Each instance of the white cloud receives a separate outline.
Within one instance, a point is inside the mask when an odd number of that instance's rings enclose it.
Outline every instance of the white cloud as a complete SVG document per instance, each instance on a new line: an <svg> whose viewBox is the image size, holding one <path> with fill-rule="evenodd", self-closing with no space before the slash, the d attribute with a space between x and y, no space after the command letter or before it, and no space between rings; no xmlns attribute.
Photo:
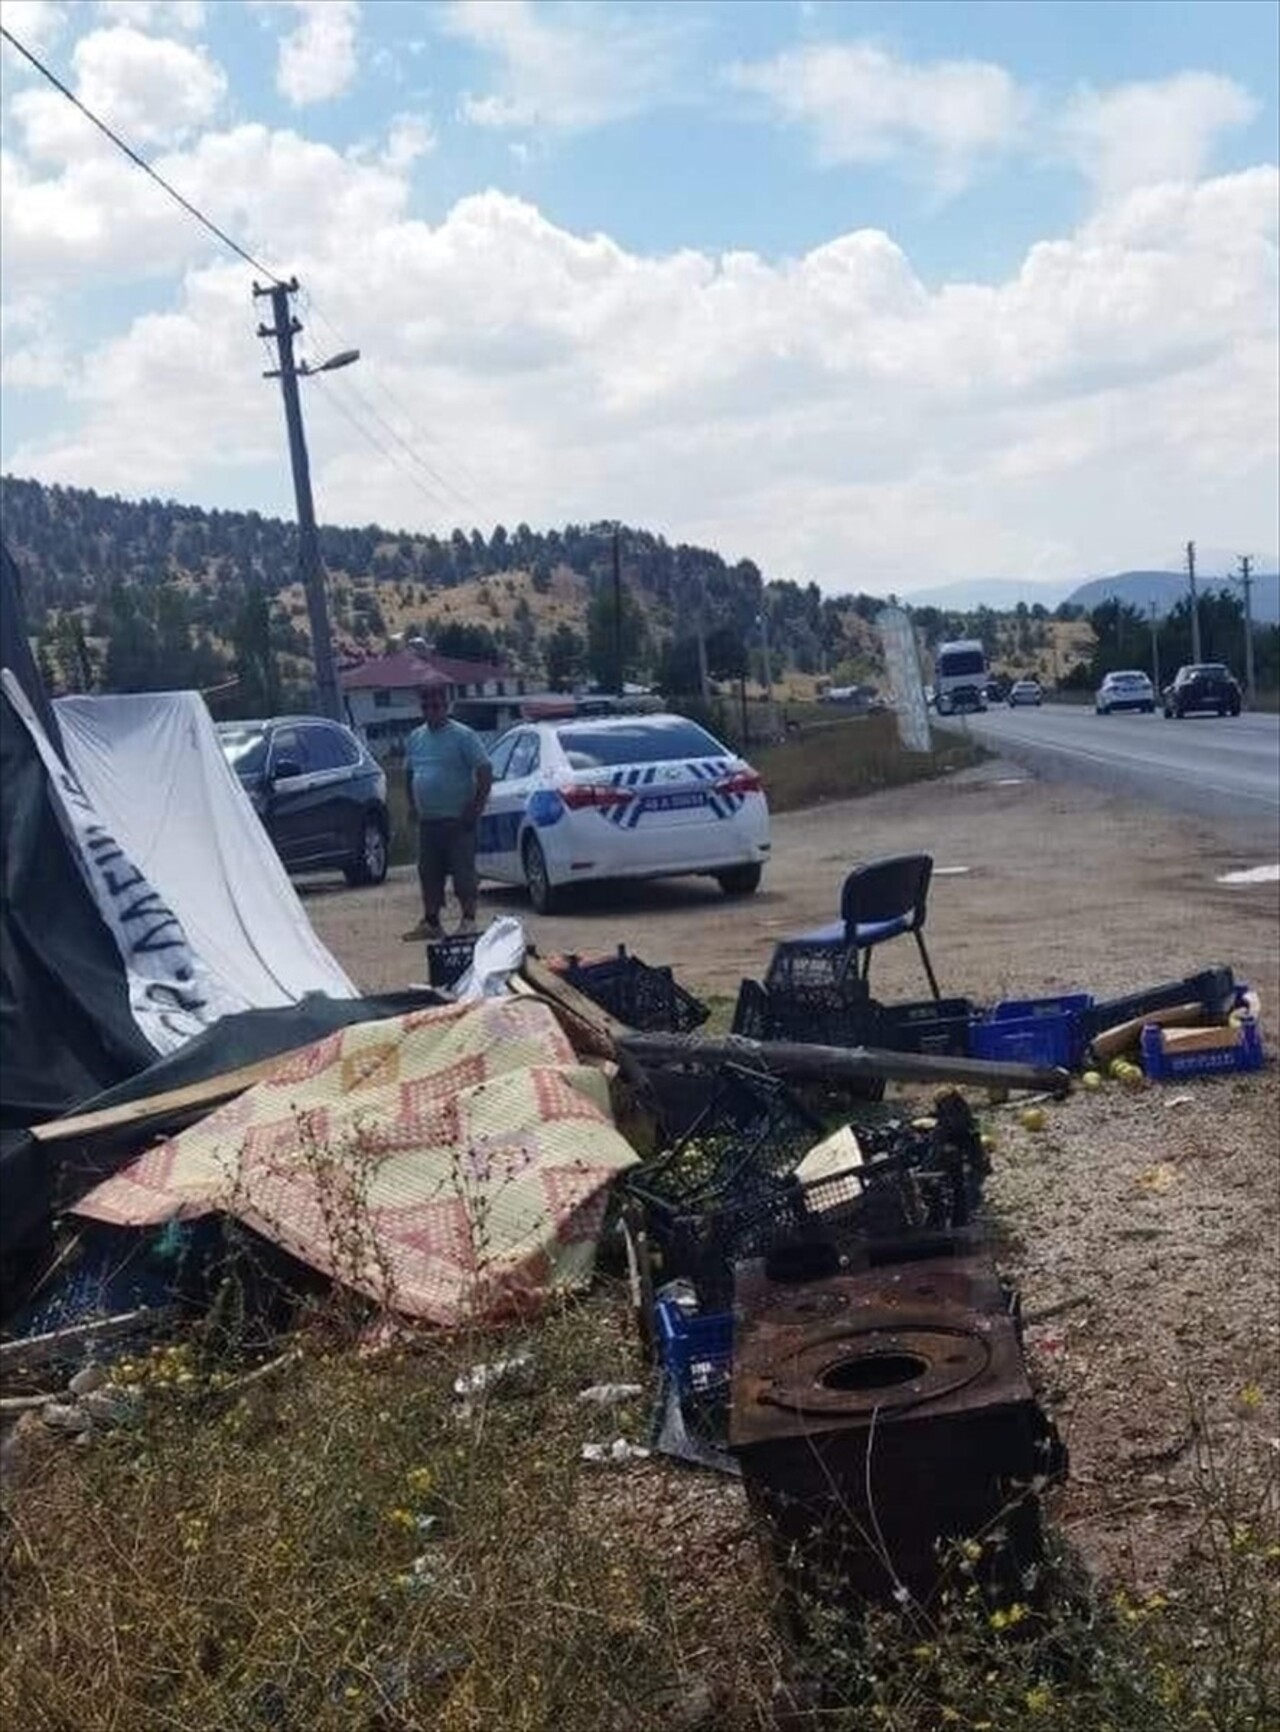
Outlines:
<svg viewBox="0 0 1280 1732"><path fill-rule="evenodd" d="M435 150L438 140L429 120L423 115L406 114L394 117L389 129L386 147L382 159L387 169L394 174L402 173L414 163Z"/></svg>
<svg viewBox="0 0 1280 1732"><path fill-rule="evenodd" d="M142 29L155 29L163 31L167 28L193 32L201 29L205 21L205 8L203 0L97 0L98 13L110 22L132 25Z"/></svg>
<svg viewBox="0 0 1280 1732"><path fill-rule="evenodd" d="M272 267L287 274L291 259L311 255L318 234L331 237L335 249L349 248L352 236L393 225L402 217L409 190L403 172L409 143L393 129L389 153L400 152L398 165L346 155L292 133L247 124L222 133L207 133L190 149L156 157L153 165L177 190ZM70 150L57 173L41 178L19 158L6 156L2 170L6 196L0 203L0 230L6 262L5 281L12 294L88 280L170 277L205 257L217 245L158 188L105 142L101 152Z"/></svg>
<svg viewBox="0 0 1280 1732"><path fill-rule="evenodd" d="M1011 146L1026 118L1029 104L1005 69L991 63L964 60L910 63L868 42L811 44L784 51L771 60L733 65L725 74L730 85L765 98L778 119L807 130L820 163L924 162L945 188L954 190L968 179L976 160L985 153Z"/></svg>
<svg viewBox="0 0 1280 1732"><path fill-rule="evenodd" d="M354 80L357 70L357 29L360 12L358 0L286 0L299 19L293 31L280 40L276 87L295 108L341 96Z"/></svg>
<svg viewBox="0 0 1280 1732"><path fill-rule="evenodd" d="M1160 81L1133 83L1101 91L1083 90L1076 95L1061 122L1061 137L1068 154L1095 185L1103 201L1116 198L1137 187L1167 181L1196 182L1210 165L1220 134L1253 121L1260 106L1239 84L1221 75L1195 71Z"/></svg>
<svg viewBox="0 0 1280 1732"><path fill-rule="evenodd" d="M64 29L67 21L65 6L53 0L0 0L0 22L33 53L42 54L54 44ZM11 67L24 64L6 42L4 46L5 65Z"/></svg>
<svg viewBox="0 0 1280 1732"><path fill-rule="evenodd" d="M87 107L134 145L168 144L182 140L215 116L226 95L226 77L204 50L144 34L126 25L91 32L77 40L72 58L74 91ZM46 161L63 161L83 155L98 155L112 148L58 92L43 87L21 90L11 99L11 110L29 156Z"/></svg>
<svg viewBox="0 0 1280 1732"><path fill-rule="evenodd" d="M362 365L310 386L307 409L320 509L329 520L447 528L472 515L459 501L423 498L433 487L397 448L379 456L336 410L382 375L441 443L424 453L448 477L471 471L482 520L550 524L614 514L829 587L910 590L941 578L981 574L1058 577L1159 559L1172 532L1223 545L1277 546L1277 171L1267 167L1199 184L1144 188L1110 204L1077 231L1036 245L1006 282L925 285L890 235L855 230L790 261L688 250L656 257L556 226L530 204L492 191L463 199L435 226L409 216L410 159L422 138L394 127L381 154L358 156L256 126L207 135L162 164L180 187L282 270L294 270L338 329L321 328L304 300L304 352L359 345ZM245 268L207 264L208 242L125 163L77 161L41 181L27 164L5 180L6 287L13 296L44 294L73 274L188 269L171 305L75 357L57 432L5 451L13 471L104 488L291 510L276 398L262 380ZM53 369L47 328L16 326L29 384Z"/></svg>
<svg viewBox="0 0 1280 1732"><path fill-rule="evenodd" d="M495 87L485 95L468 95L462 103L462 117L478 125L493 128L539 128L567 132L591 129L638 113L671 96L687 27L670 21L578 4L535 7L531 0L450 0L437 21L446 33L490 55L496 62Z"/></svg>

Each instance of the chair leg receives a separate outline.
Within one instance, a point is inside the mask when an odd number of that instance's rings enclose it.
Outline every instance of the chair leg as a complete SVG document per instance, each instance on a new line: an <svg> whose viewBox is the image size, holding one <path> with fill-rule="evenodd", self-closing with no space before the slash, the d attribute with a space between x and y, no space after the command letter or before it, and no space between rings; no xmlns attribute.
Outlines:
<svg viewBox="0 0 1280 1732"><path fill-rule="evenodd" d="M940 1001L941 996L921 932L917 929L914 935L918 946L925 971L927 975L935 1002Z"/></svg>

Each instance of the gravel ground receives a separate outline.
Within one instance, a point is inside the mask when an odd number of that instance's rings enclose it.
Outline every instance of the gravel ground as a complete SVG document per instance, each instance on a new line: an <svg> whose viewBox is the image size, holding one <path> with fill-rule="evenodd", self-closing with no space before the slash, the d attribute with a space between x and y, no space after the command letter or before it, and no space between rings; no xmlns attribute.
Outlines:
<svg viewBox="0 0 1280 1732"><path fill-rule="evenodd" d="M990 1199L1006 1239L1002 1260L1020 1282L1028 1313L1068 1307L1028 1331L1033 1369L1072 1449L1072 1474L1058 1516L1095 1565L1144 1586L1164 1577L1195 1525L1194 1486L1208 1459L1246 1465L1251 1486L1280 1467L1280 1122L1274 1056L1263 1074L1130 1089L1118 1083L1049 1107L1045 1131L1024 1130L1015 1103L988 1114L998 1142ZM925 848L941 870L931 894L927 937L942 989L984 999L1084 988L1104 997L1227 962L1261 993L1264 1028L1277 1029L1280 971L1276 885L1227 888L1218 875L1280 858L1274 828L1213 825L992 763L950 779L777 818L766 889L736 904L700 881L598 891L564 916L537 919L516 892L488 892L483 912L517 912L542 951L603 951L622 941L650 963L671 963L692 989L731 997L743 975L760 975L777 938L835 916L842 873L856 860ZM423 977L422 953L398 941L417 914L414 874L400 870L380 889L352 893L317 884L306 895L319 934L364 989L392 988ZM926 987L912 944L887 945L872 969L878 997L923 997ZM737 1492L728 1486L710 1498L739 1540ZM678 1499L690 1475L673 1475L668 1494ZM669 1479L655 1464L644 1481Z"/></svg>

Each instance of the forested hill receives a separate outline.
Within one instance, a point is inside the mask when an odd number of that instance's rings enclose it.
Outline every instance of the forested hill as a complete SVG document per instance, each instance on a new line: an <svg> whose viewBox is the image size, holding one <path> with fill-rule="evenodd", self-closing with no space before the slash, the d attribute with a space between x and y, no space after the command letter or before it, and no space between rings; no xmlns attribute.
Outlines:
<svg viewBox="0 0 1280 1732"><path fill-rule="evenodd" d="M114 622L130 636L139 612L175 642L185 625L193 647L234 644L237 622L249 601L266 601L278 653L305 656L295 525L254 512L209 511L160 499L131 500L6 476L0 483L4 538L22 571L31 631L48 636L68 617L79 617L86 636L110 643L112 609L131 618ZM587 673L591 603L611 590L614 525L601 523L541 531L498 525L490 534L456 529L447 537L390 531L378 525L320 528L321 554L330 577L338 639L350 649L374 653L405 624L468 627L534 674L546 670L546 636L578 632ZM730 564L713 550L670 542L642 528L620 526L619 545L625 588L637 607L627 629L629 672L653 676L665 651L690 639L699 608L724 669L761 637L758 620L766 603L776 664L811 673L873 651L861 625L879 605L871 596L825 601L815 585L765 581L750 559ZM207 680L214 670L203 663L197 672Z"/></svg>

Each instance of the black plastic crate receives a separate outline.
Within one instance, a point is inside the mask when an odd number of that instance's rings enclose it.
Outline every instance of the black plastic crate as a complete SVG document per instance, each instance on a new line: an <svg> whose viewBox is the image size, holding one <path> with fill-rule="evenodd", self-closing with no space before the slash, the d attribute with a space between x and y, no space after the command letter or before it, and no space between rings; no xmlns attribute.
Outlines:
<svg viewBox="0 0 1280 1732"><path fill-rule="evenodd" d="M770 996L766 988L759 982L745 978L741 981L730 1032L749 1039L762 1040L770 1038Z"/></svg>
<svg viewBox="0 0 1280 1732"><path fill-rule="evenodd" d="M966 997L938 1000L927 1000L880 1006L878 1014L878 1044L891 1051L964 1056L968 1054L970 1042L970 1025L975 1006Z"/></svg>
<svg viewBox="0 0 1280 1732"><path fill-rule="evenodd" d="M650 967L620 946L616 956L586 963L570 959L563 973L567 982L593 1000L617 1020L638 1031L688 1033L699 1027L708 1019L710 1009L676 982L670 967Z"/></svg>
<svg viewBox="0 0 1280 1732"><path fill-rule="evenodd" d="M788 994L815 990L829 992L844 993L846 989L866 996L866 987L857 976L857 950L849 945L818 940L790 940L777 943L763 983L771 993Z"/></svg>
<svg viewBox="0 0 1280 1732"><path fill-rule="evenodd" d="M475 935L450 937L428 942L427 950L428 983L434 989L446 991L452 989L471 967L477 940Z"/></svg>
<svg viewBox="0 0 1280 1732"><path fill-rule="evenodd" d="M774 989L746 979L741 984L732 1027L734 1033L761 1040L781 1040L842 1047L878 1045L878 1009L862 982L848 982L844 988L815 986Z"/></svg>
<svg viewBox="0 0 1280 1732"><path fill-rule="evenodd" d="M1160 1010L1191 1003L1201 1003L1213 1015L1228 1015L1234 1004L1236 984L1231 967L1219 966L1175 982L1169 982L1115 999L1093 1003L1080 1016L1081 1032L1087 1042L1105 1030Z"/></svg>
<svg viewBox="0 0 1280 1732"><path fill-rule="evenodd" d="M707 1105L671 1149L631 1173L627 1187L644 1202L671 1210L706 1213L741 1191L767 1185L792 1172L822 1135L822 1125L776 1077L728 1064L718 1074L715 1089Z"/></svg>

